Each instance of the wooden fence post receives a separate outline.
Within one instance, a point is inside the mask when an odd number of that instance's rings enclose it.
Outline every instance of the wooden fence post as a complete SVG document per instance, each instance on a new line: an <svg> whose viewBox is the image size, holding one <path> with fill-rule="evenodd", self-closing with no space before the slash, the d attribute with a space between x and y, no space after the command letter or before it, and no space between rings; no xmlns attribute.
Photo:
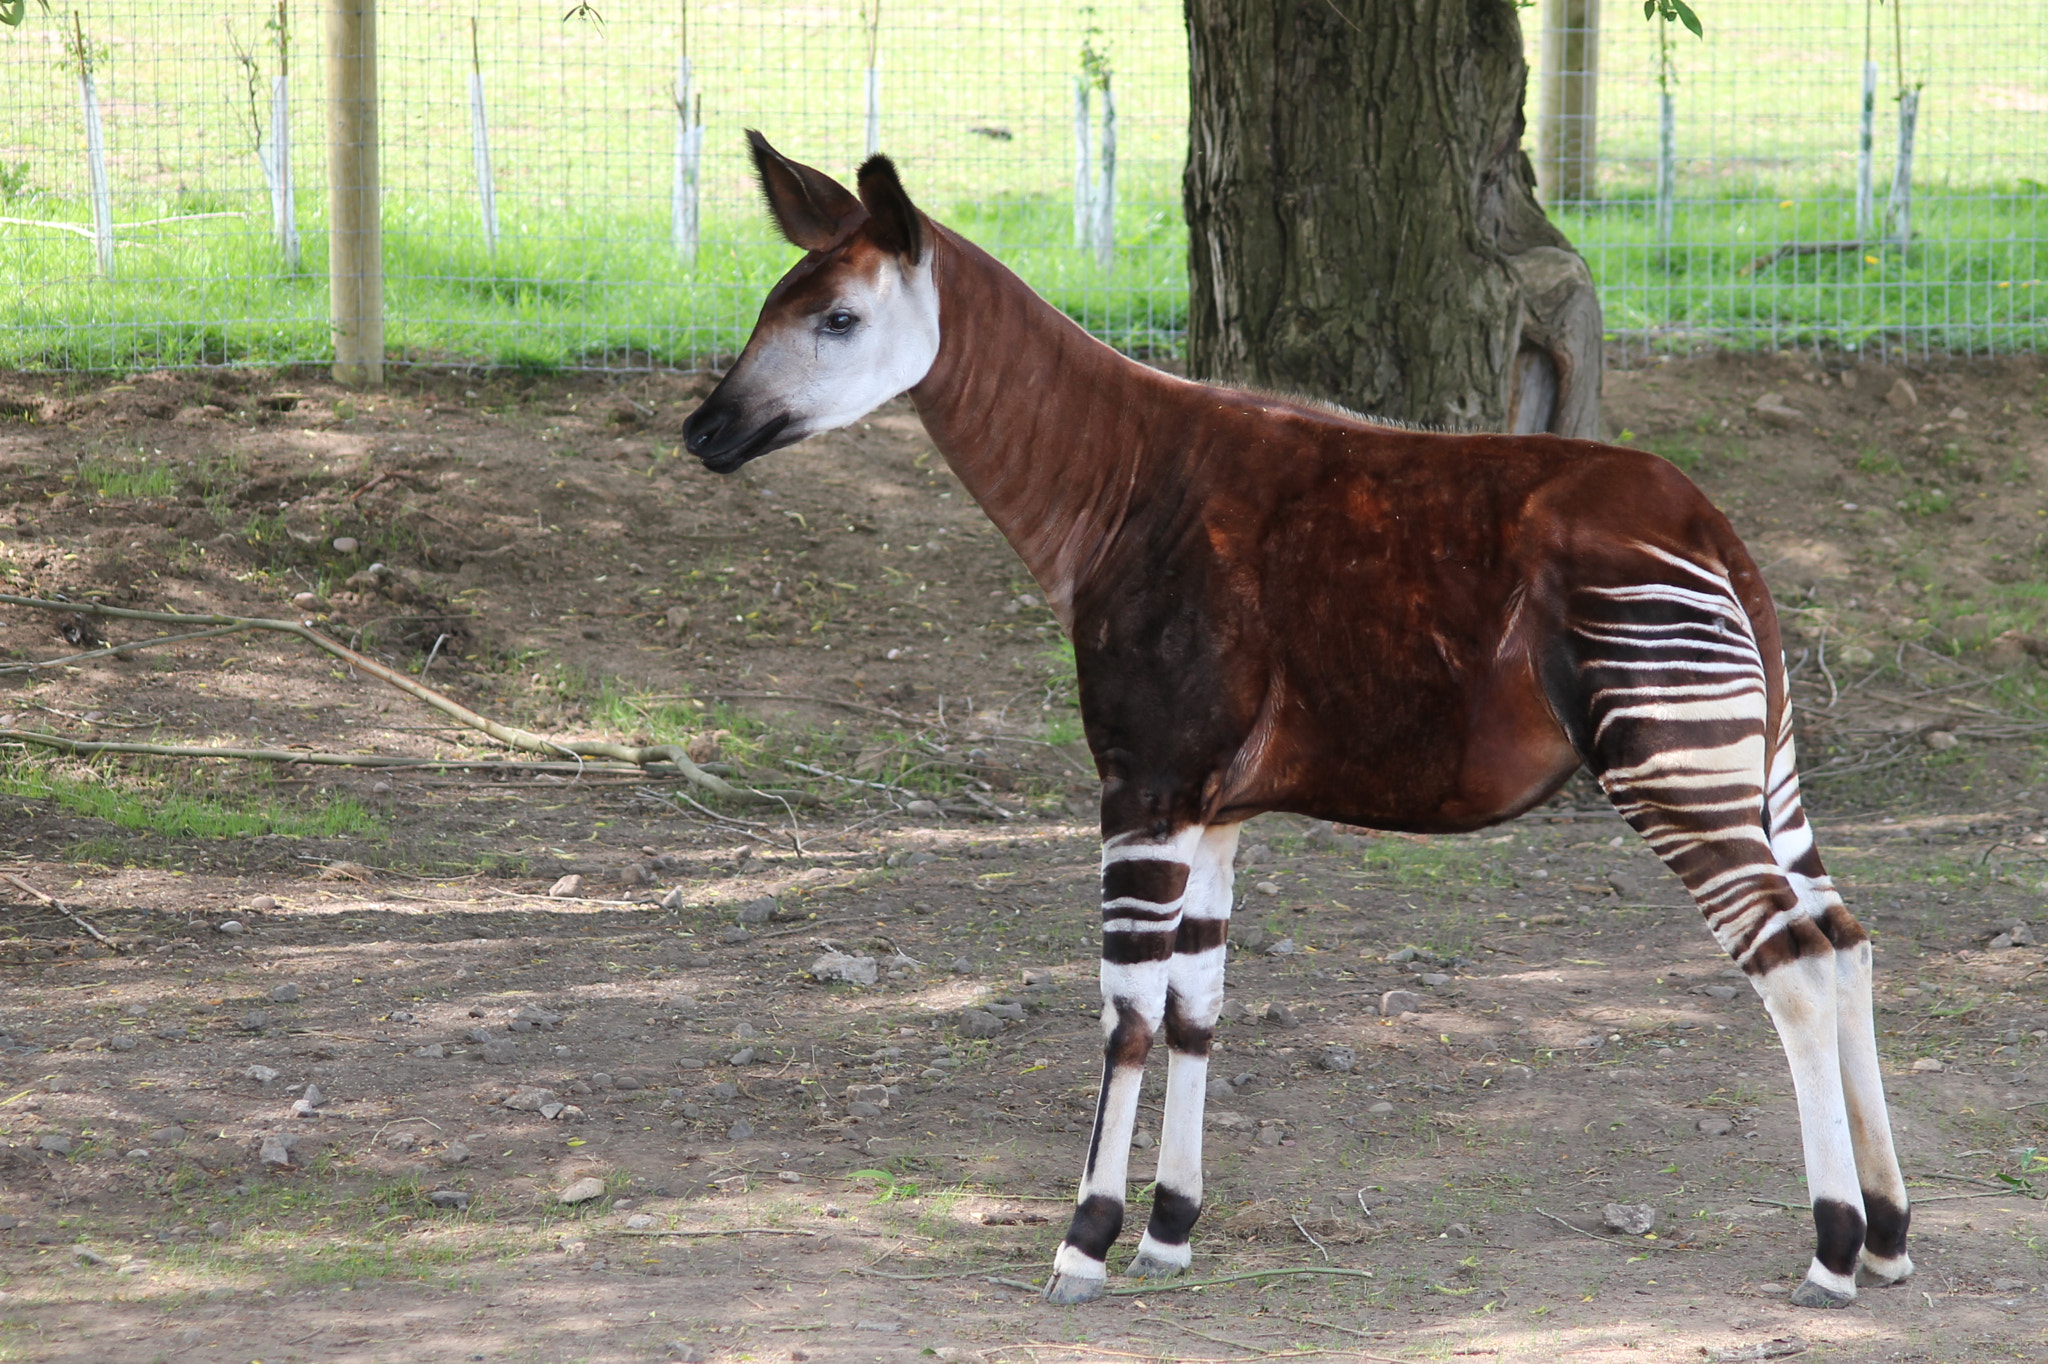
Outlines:
<svg viewBox="0 0 2048 1364"><path fill-rule="evenodd" d="M384 336L376 60L375 0L329 0L326 19L327 130L328 142L330 309L335 351L332 372L337 382L360 387L382 387Z"/></svg>
<svg viewBox="0 0 2048 1364"><path fill-rule="evenodd" d="M1542 199L1547 208L1596 198L1599 0L1544 0L1540 53L1537 175Z"/></svg>

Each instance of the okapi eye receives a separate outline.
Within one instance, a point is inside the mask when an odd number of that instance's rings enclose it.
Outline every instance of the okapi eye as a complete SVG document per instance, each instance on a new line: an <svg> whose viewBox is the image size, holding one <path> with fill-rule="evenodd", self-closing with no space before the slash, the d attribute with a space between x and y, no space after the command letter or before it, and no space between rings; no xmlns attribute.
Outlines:
<svg viewBox="0 0 2048 1364"><path fill-rule="evenodd" d="M857 321L856 316L846 309L835 309L824 316L823 325L826 331L835 334L844 334L852 330Z"/></svg>

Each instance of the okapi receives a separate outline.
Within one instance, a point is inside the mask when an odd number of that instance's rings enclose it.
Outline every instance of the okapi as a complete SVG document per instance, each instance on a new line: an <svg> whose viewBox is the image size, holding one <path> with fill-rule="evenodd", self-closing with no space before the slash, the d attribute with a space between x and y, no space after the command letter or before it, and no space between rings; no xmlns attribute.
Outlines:
<svg viewBox="0 0 2048 1364"><path fill-rule="evenodd" d="M1895 1157L1873 1029L1870 942L1825 873L1800 802L1780 630L1760 571L1726 519L1673 465L1636 450L1546 436L1439 434L1393 428L1308 401L1188 382L1129 360L1090 336L986 253L919 212L882 155L860 166L856 194L748 133L761 184L779 230L806 253L771 290L744 351L685 426L688 449L716 473L859 418L907 390L934 444L1033 574L1074 644L1085 733L1100 773L1103 1079L1077 1203L1045 1292L1055 1302L1099 1296L1124 1215L1127 1165L1144 1064L1161 1031L1170 1053L1154 1202L1129 1274L1154 1277L1187 1269L1202 1190L1201 1140L1207 1059L1221 1003L1235 844L1243 820L1277 810L1394 832L1459 833L1510 820L1552 795L1582 763L1696 899L1716 940L1747 973L1780 1035L1795 1083L1817 1247L1794 1304L1839 1308L1866 1284L1908 1276L1908 1199Z"/></svg>

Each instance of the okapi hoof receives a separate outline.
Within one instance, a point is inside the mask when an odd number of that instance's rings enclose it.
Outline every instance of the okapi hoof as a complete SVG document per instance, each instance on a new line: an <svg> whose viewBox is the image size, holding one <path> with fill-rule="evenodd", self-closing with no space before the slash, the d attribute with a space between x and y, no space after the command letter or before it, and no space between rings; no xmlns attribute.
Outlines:
<svg viewBox="0 0 2048 1364"><path fill-rule="evenodd" d="M1857 1270L1856 1281L1859 1286L1887 1286L1898 1283L1911 1276L1914 1266L1909 1256L1902 1254L1895 1257L1876 1256L1866 1251L1862 1255Z"/></svg>
<svg viewBox="0 0 2048 1364"><path fill-rule="evenodd" d="M1840 1309L1849 1307L1855 1300L1854 1290L1844 1293L1807 1278L1791 1293L1790 1300L1792 1305L1808 1308L1823 1309Z"/></svg>
<svg viewBox="0 0 2048 1364"><path fill-rule="evenodd" d="M1071 1273L1055 1271L1049 1279L1043 1293L1045 1301L1058 1305L1075 1305L1090 1302L1102 1296L1106 1289L1106 1277L1082 1277Z"/></svg>
<svg viewBox="0 0 2048 1364"><path fill-rule="evenodd" d="M1176 1263L1141 1250L1124 1270L1125 1277L1136 1279L1164 1279L1183 1273L1188 1266L1184 1263Z"/></svg>

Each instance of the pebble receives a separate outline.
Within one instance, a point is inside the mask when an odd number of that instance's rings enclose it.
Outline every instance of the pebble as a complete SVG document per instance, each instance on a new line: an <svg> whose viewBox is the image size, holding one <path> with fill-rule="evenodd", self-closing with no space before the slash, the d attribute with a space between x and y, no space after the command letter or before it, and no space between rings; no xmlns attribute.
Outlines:
<svg viewBox="0 0 2048 1364"><path fill-rule="evenodd" d="M1380 1002L1380 1012L1383 1017L1394 1018L1405 1012L1419 1012L1423 1002L1420 996L1410 991L1396 989L1386 992Z"/></svg>
<svg viewBox="0 0 2048 1364"><path fill-rule="evenodd" d="M1922 733L1921 740L1925 747L1936 752L1942 752L1954 749L1959 745L1959 740L1952 732L1939 729L1932 729Z"/></svg>
<svg viewBox="0 0 2048 1364"><path fill-rule="evenodd" d="M436 1189L429 1192L427 1196L431 1204L437 1208L463 1210L469 1206L472 1196L469 1192L449 1189Z"/></svg>
<svg viewBox="0 0 2048 1364"><path fill-rule="evenodd" d="M634 1076L622 1074L615 1078L615 1087L622 1091L636 1091L643 1087L642 1082Z"/></svg>
<svg viewBox="0 0 2048 1364"><path fill-rule="evenodd" d="M130 1002L122 1007L122 1014L127 1017L134 1018L146 1017L150 1011L148 1005L138 1002Z"/></svg>
<svg viewBox="0 0 2048 1364"><path fill-rule="evenodd" d="M1390 1114L1395 1110L1390 1101L1380 1100L1369 1106L1368 1113L1374 1115L1382 1116Z"/></svg>
<svg viewBox="0 0 2048 1364"><path fill-rule="evenodd" d="M1448 974L1431 972L1420 975L1419 979L1424 986L1431 987L1437 987L1449 984L1452 978Z"/></svg>
<svg viewBox="0 0 2048 1364"><path fill-rule="evenodd" d="M231 919L222 922L216 926L216 931L230 936L239 935L245 932L246 928L240 921Z"/></svg>
<svg viewBox="0 0 2048 1364"><path fill-rule="evenodd" d="M1629 1235L1640 1236L1652 1230L1656 1221L1656 1210L1652 1204L1630 1204L1608 1203L1603 1208L1602 1222L1607 1229Z"/></svg>
<svg viewBox="0 0 2048 1364"><path fill-rule="evenodd" d="M508 1039L496 1039L484 1043L481 1048L481 1059L488 1064L510 1064L518 1060L518 1049L516 1043Z"/></svg>
<svg viewBox="0 0 2048 1364"><path fill-rule="evenodd" d="M962 1010L959 1016L958 1028L962 1036L971 1039L984 1039L996 1037L1002 1031L1002 1023L994 1014L984 1009L970 1009Z"/></svg>
<svg viewBox="0 0 2048 1364"><path fill-rule="evenodd" d="M255 1081L260 1084L268 1085L278 1079L280 1072L273 1068L259 1064L248 1066L244 1073L245 1078Z"/></svg>
<svg viewBox="0 0 2048 1364"><path fill-rule="evenodd" d="M68 1050L80 1052L87 1052L98 1050L102 1045L102 1041L99 1037L83 1036L73 1040L68 1045Z"/></svg>
<svg viewBox="0 0 2048 1364"><path fill-rule="evenodd" d="M1150 1132L1141 1130L1134 1133L1132 1139L1132 1147L1142 1150L1150 1149L1156 1144L1156 1140Z"/></svg>
<svg viewBox="0 0 2048 1364"><path fill-rule="evenodd" d="M273 1021L270 1015L265 1011L257 1010L244 1015L239 1021L238 1025L242 1030L252 1032L261 1032L269 1028Z"/></svg>
<svg viewBox="0 0 2048 1364"><path fill-rule="evenodd" d="M414 1050L412 1055L418 1058L438 1060L445 1059L447 1055L446 1048L441 1044L435 1043L423 1046Z"/></svg>
<svg viewBox="0 0 2048 1364"><path fill-rule="evenodd" d="M1733 1133L1734 1123L1726 1117L1716 1115L1706 1117L1697 1121L1696 1128L1701 1134L1708 1136L1725 1136Z"/></svg>
<svg viewBox="0 0 2048 1364"><path fill-rule="evenodd" d="M205 1231L206 1235L213 1239L224 1239L229 1235L230 1227L226 1222L217 1220L207 1224Z"/></svg>
<svg viewBox="0 0 2048 1364"><path fill-rule="evenodd" d="M73 1077L62 1075L57 1075L49 1078L45 1083L45 1089L51 1093L67 1093L76 1092L80 1087L80 1082Z"/></svg>
<svg viewBox="0 0 2048 1364"><path fill-rule="evenodd" d="M628 1229L637 1230L649 1229L655 1227L658 1219L651 1215L644 1213L636 1213L626 1218L625 1225Z"/></svg>
<svg viewBox="0 0 2048 1364"><path fill-rule="evenodd" d="M718 935L718 941L725 945L737 945L746 943L752 939L752 935L746 928L735 925L723 929Z"/></svg>
<svg viewBox="0 0 2048 1364"><path fill-rule="evenodd" d="M745 1066L753 1063L756 1058L757 1052L756 1048L750 1046L740 1049L727 1058L728 1064L735 1067Z"/></svg>
<svg viewBox="0 0 2048 1364"><path fill-rule="evenodd" d="M727 1135L730 1140L737 1141L743 1141L750 1140L754 1135L755 1130L752 1123L747 1119L743 1117L733 1122L728 1129Z"/></svg>
<svg viewBox="0 0 2048 1364"><path fill-rule="evenodd" d="M36 1144L38 1150L64 1156L72 1154L74 1150L74 1143L69 1137L55 1133L48 1133L39 1138Z"/></svg>
<svg viewBox="0 0 2048 1364"><path fill-rule="evenodd" d="M469 1147L459 1142L449 1144L438 1156L439 1161L446 1166L460 1165L468 1160L471 1154Z"/></svg>
<svg viewBox="0 0 2048 1364"><path fill-rule="evenodd" d="M1317 1060L1322 1069L1333 1072L1348 1073L1356 1068L1356 1056L1352 1048L1341 1046L1331 1046L1324 1049Z"/></svg>
<svg viewBox="0 0 2048 1364"><path fill-rule="evenodd" d="M293 1134L278 1132L263 1135L260 1140L259 1159L263 1165L282 1168L291 1165L291 1152L299 1139Z"/></svg>
<svg viewBox="0 0 2048 1364"><path fill-rule="evenodd" d="M934 801L920 799L909 801L905 807L907 813L918 816L936 816L940 814L940 808Z"/></svg>
<svg viewBox="0 0 2048 1364"><path fill-rule="evenodd" d="M1265 1020L1285 1028L1291 1028L1299 1026L1298 1020L1289 1007L1279 1002L1269 1003L1264 1015Z"/></svg>
<svg viewBox="0 0 2048 1364"><path fill-rule="evenodd" d="M1271 896L1277 896L1280 892L1280 886L1274 881L1262 881L1255 884L1255 890L1262 895Z"/></svg>
<svg viewBox="0 0 2048 1364"><path fill-rule="evenodd" d="M669 1340L665 1347L668 1358L678 1364L702 1364L706 1357L694 1344L680 1340Z"/></svg>
<svg viewBox="0 0 2048 1364"><path fill-rule="evenodd" d="M291 1003L299 1001L301 997L300 987L293 983L285 983L273 987L268 993L268 997L272 1002L281 1003Z"/></svg>
<svg viewBox="0 0 2048 1364"><path fill-rule="evenodd" d="M672 911L683 909L686 903L682 888L678 886L668 891L659 902L659 908Z"/></svg>
<svg viewBox="0 0 2048 1364"><path fill-rule="evenodd" d="M728 1100L738 1097L738 1087L736 1083L731 1081L723 1081L713 1086L712 1097L717 1100Z"/></svg>
<svg viewBox="0 0 2048 1364"><path fill-rule="evenodd" d="M791 1170L782 1170L777 1173L777 1181L788 1184L800 1184L804 1181L801 1172Z"/></svg>
<svg viewBox="0 0 2048 1364"><path fill-rule="evenodd" d="M614 1087L614 1078L610 1073L600 1071L592 1074L589 1079L590 1086L596 1090L608 1090Z"/></svg>
<svg viewBox="0 0 2048 1364"><path fill-rule="evenodd" d="M568 874L559 878L546 893L549 898L580 898L583 890L583 878L577 874Z"/></svg>
<svg viewBox="0 0 2048 1364"><path fill-rule="evenodd" d="M738 910L738 920L741 924L754 925L769 923L775 916L778 909L778 903L772 896L762 896L743 904Z"/></svg>
<svg viewBox="0 0 2048 1364"><path fill-rule="evenodd" d="M1209 1081L1207 1085L1207 1093L1212 1098L1224 1099L1234 1097L1235 1091L1227 1078L1219 1077Z"/></svg>
<svg viewBox="0 0 2048 1364"><path fill-rule="evenodd" d="M1297 955L1301 950L1294 939L1290 937L1283 937L1264 948L1264 954L1270 956L1280 956Z"/></svg>
<svg viewBox="0 0 2048 1364"><path fill-rule="evenodd" d="M558 1195L558 1202L563 1205L576 1205L594 1200L602 1197L606 1187L604 1181L593 1177L586 1177L573 1182Z"/></svg>
<svg viewBox="0 0 2048 1364"><path fill-rule="evenodd" d="M106 1044L109 1050L119 1053L134 1051L139 1045L138 1039L130 1035L123 1034L113 1038Z"/></svg>
<svg viewBox="0 0 2048 1364"><path fill-rule="evenodd" d="M184 1140L187 1134L182 1127L172 1125L153 1130L148 1135L149 1141L156 1146L174 1145Z"/></svg>
<svg viewBox="0 0 2048 1364"><path fill-rule="evenodd" d="M332 548L337 554L348 555L356 553L360 547L360 543L355 537L341 536L333 539L331 543Z"/></svg>
<svg viewBox="0 0 2048 1364"><path fill-rule="evenodd" d="M1261 1123L1256 1136L1256 1140L1259 1145L1275 1147L1279 1146L1285 1137L1284 1128L1276 1124Z"/></svg>
<svg viewBox="0 0 2048 1364"><path fill-rule="evenodd" d="M517 1111L538 1112L546 1105L555 1101L555 1091L540 1087L528 1086L519 1088L510 1096L503 1100L502 1106Z"/></svg>
<svg viewBox="0 0 2048 1364"><path fill-rule="evenodd" d="M1008 1001L991 1003L983 1006L984 1010L1000 1020L1016 1022L1021 1022L1026 1015L1022 1005Z"/></svg>
<svg viewBox="0 0 2048 1364"><path fill-rule="evenodd" d="M1937 1058L1929 1057L1922 1057L1914 1060L1911 1065L1911 1071L1919 1073L1938 1073L1945 1070L1944 1063Z"/></svg>
<svg viewBox="0 0 2048 1364"><path fill-rule="evenodd" d="M971 973L973 969L972 965L966 957L962 956L954 959L950 964L948 969L953 973L963 975Z"/></svg>

